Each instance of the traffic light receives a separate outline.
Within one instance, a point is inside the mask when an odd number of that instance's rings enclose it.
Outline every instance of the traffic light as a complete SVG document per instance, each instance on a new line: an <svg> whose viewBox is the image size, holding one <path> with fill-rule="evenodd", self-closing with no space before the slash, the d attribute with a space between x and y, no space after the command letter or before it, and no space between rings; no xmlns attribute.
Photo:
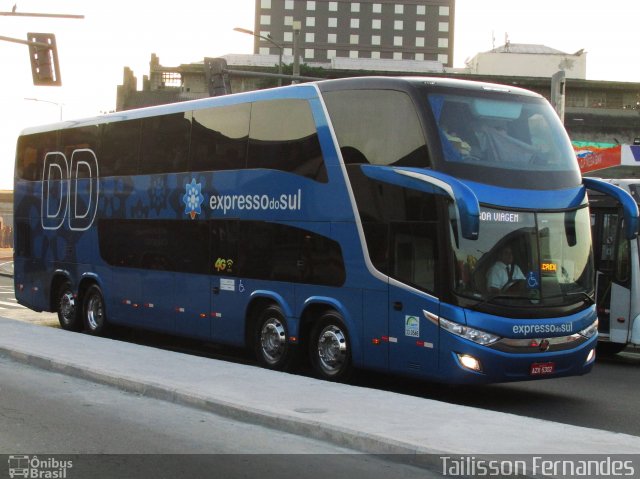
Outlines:
<svg viewBox="0 0 640 479"><path fill-rule="evenodd" d="M231 93L231 88L227 71L227 64L225 59L221 58L212 58L204 57L204 63L205 81L208 86L209 96L217 96L229 94Z"/></svg>
<svg viewBox="0 0 640 479"><path fill-rule="evenodd" d="M28 33L29 51L34 86L61 86L61 81L55 35L50 33Z"/></svg>

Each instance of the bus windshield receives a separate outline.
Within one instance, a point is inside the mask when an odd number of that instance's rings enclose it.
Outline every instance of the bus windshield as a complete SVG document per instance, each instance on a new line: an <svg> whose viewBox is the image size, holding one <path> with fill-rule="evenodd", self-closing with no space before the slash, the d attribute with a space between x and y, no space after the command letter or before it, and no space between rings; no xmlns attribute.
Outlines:
<svg viewBox="0 0 640 479"><path fill-rule="evenodd" d="M457 220L452 219L450 230L455 263L454 274L455 281L454 290L456 294L486 304L523 307L558 306L567 306L582 302L593 294L593 269L591 257L590 228L590 219L587 207L568 212L540 213L501 210L483 207L481 213L480 235L478 240L466 240L461 236ZM451 208L449 217L456 218L456 212Z"/></svg>
<svg viewBox="0 0 640 479"><path fill-rule="evenodd" d="M569 173L568 180L579 184L576 158L556 114L544 99L518 96L503 96L499 99L494 99L485 92L485 96L458 95L434 93L429 95L429 103L438 128L444 162L442 168L449 173L487 183L496 184L502 176L494 170L505 170L504 174L554 172L554 176L561 172ZM545 174L546 179L538 178L539 183L548 185L554 179ZM478 177L479 168L490 174ZM525 184L519 183L527 187L525 175Z"/></svg>

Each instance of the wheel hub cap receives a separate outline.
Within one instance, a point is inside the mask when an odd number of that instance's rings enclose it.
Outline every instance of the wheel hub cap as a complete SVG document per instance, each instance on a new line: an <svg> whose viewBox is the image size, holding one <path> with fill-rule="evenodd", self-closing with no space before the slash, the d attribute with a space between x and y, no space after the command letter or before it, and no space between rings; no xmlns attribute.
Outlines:
<svg viewBox="0 0 640 479"><path fill-rule="evenodd" d="M318 350L321 366L329 373L338 371L345 361L347 353L347 343L343 332L338 328L334 326L329 326L323 330L319 338L318 345Z"/></svg>
<svg viewBox="0 0 640 479"><path fill-rule="evenodd" d="M286 345L286 334L283 325L278 320L272 319L264 323L261 333L261 347L265 359L271 363L277 362L283 356Z"/></svg>

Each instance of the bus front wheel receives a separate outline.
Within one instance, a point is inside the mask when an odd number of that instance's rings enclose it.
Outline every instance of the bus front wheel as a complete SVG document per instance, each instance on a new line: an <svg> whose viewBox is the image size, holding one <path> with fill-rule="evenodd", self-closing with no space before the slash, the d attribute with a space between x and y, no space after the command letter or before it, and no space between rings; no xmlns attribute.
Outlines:
<svg viewBox="0 0 640 479"><path fill-rule="evenodd" d="M312 329L310 337L310 358L313 368L319 377L327 380L344 382L348 380L352 373L352 367L350 343L346 328L340 316L334 312L327 312L321 316Z"/></svg>
<svg viewBox="0 0 640 479"><path fill-rule="evenodd" d="M254 344L256 357L261 366L275 370L286 370L290 365L292 354L289 342L289 337L284 316L281 309L275 305L271 305L261 312L256 322L255 337Z"/></svg>
<svg viewBox="0 0 640 479"><path fill-rule="evenodd" d="M69 281L64 281L57 290L57 314L61 328L70 331L78 331L81 329L82 323L80 315L76 305L76 298L74 295Z"/></svg>
<svg viewBox="0 0 640 479"><path fill-rule="evenodd" d="M83 303L83 313L85 329L90 334L95 335L99 335L105 332L107 325L104 301L102 293L99 287L94 284L85 292Z"/></svg>

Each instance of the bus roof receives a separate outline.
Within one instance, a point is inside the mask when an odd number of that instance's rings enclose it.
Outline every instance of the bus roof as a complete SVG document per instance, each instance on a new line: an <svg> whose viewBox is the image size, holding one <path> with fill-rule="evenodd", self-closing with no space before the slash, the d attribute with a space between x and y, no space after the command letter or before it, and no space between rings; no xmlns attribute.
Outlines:
<svg viewBox="0 0 640 479"><path fill-rule="evenodd" d="M376 88L396 88L405 89L409 86L424 86L428 88L449 88L462 89L472 91L490 91L515 94L539 98L543 98L540 94L525 89L513 86L472 80L448 78L446 77L383 77L360 77L326 80L317 83L321 91L327 91Z"/></svg>
<svg viewBox="0 0 640 479"><path fill-rule="evenodd" d="M430 88L452 88L473 91L486 91L499 92L543 98L539 94L517 87L486 82L438 77L358 77L339 79L323 80L301 84L239 93L147 107L110 113L103 115L24 128L20 136L57 130L94 125L155 116L161 114L179 113L197 109L268 99L283 98L313 98L318 96L318 92L343 90L364 89L393 89L406 90L418 86Z"/></svg>

